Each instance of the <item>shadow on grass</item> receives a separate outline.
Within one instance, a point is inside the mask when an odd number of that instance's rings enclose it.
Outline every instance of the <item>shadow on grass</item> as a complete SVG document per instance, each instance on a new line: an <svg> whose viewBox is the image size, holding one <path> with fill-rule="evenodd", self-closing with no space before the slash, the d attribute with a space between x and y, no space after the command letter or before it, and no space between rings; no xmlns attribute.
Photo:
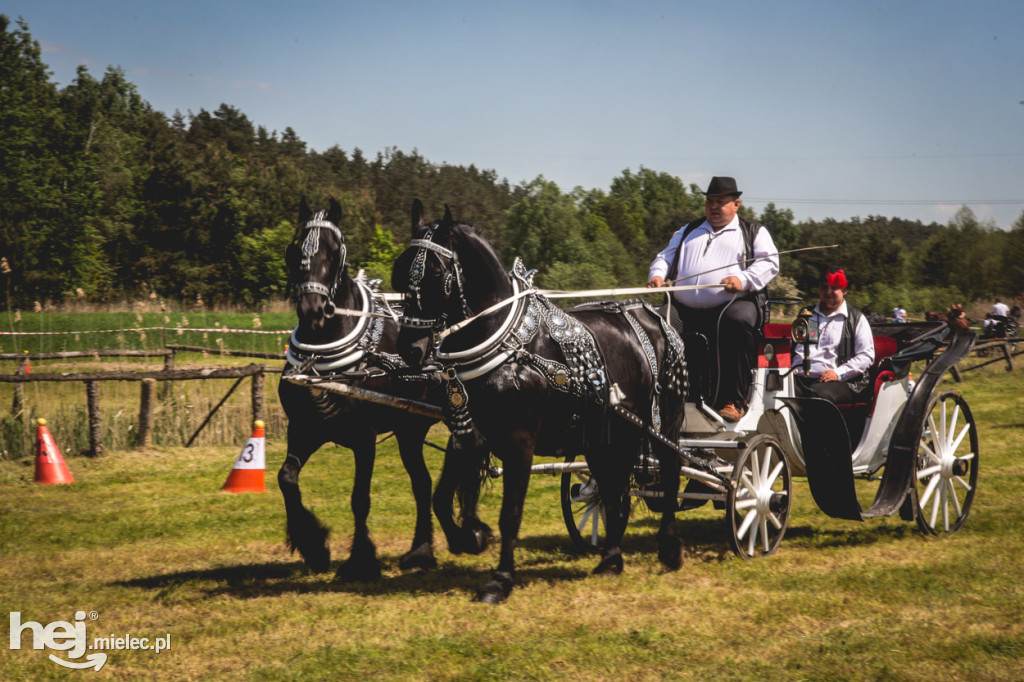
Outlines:
<svg viewBox="0 0 1024 682"><path fill-rule="evenodd" d="M387 573L397 565L398 556L381 555L385 575L375 582L344 582L333 576L343 561L333 561L329 571L315 577L301 561L256 563L173 572L118 581L111 584L155 592L154 598L161 599L179 590L208 599L226 595L241 599L270 597L288 594L347 593L365 596L401 594L442 594L450 592L465 592L469 597L475 593L476 588L489 580L493 569L461 565L458 556L442 557L437 568L429 571L412 571L394 575ZM557 553L545 562L534 558L517 563L516 584L521 587L537 582L545 583L581 580L589 575L588 569L556 564L559 560Z"/></svg>
<svg viewBox="0 0 1024 682"><path fill-rule="evenodd" d="M783 544L789 539L800 541L803 546L819 548L866 545L903 539L917 535L917 526L911 522L904 522L898 525L883 525L869 520L860 525L851 528L846 522L847 528L826 528L807 526L789 526Z"/></svg>
<svg viewBox="0 0 1024 682"><path fill-rule="evenodd" d="M332 561L331 572L314 577L301 561L243 564L157 574L113 583L122 586L155 592L154 599L164 599L179 591L187 592L190 597L213 598L226 595L241 599L271 597L287 594L348 593L366 596L401 594L440 594L461 591L469 597L490 577L493 567L470 566L458 556L442 554L438 568L430 571L415 571L394 575L388 573L397 563L398 557L384 554L380 557L386 574L375 582L344 582L332 577L342 561ZM518 542L516 582L520 588L531 584L581 580L590 576L593 567L586 558L597 564L598 551L576 550L567 535L529 535ZM807 525L789 525L780 548L783 552L787 542L810 549L865 545L904 539L916 533L913 524L884 525L868 523L852 528L823 528ZM724 519L700 518L690 519L680 518L679 527L687 562L718 563L734 558ZM630 557L657 552L658 518L642 518L632 521L621 545L627 565ZM496 547L487 550L496 563Z"/></svg>

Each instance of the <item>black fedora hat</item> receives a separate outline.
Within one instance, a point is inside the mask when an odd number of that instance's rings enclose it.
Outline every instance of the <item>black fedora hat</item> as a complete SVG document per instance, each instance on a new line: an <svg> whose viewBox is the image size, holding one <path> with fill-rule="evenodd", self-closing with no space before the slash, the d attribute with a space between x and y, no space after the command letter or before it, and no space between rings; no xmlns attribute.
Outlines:
<svg viewBox="0 0 1024 682"><path fill-rule="evenodd" d="M737 189L737 185L734 178L725 176L714 176L710 182L707 191L703 193L707 196L721 196L732 195L739 196L743 193Z"/></svg>

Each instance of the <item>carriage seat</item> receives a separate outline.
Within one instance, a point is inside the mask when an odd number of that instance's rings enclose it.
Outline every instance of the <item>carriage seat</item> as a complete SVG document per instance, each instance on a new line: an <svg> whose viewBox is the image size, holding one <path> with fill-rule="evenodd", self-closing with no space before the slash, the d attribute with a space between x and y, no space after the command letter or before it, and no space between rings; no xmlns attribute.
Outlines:
<svg viewBox="0 0 1024 682"><path fill-rule="evenodd" d="M791 368L793 343L790 337L792 326L788 323L766 323L764 327L758 351L758 368ZM898 351L897 339L887 336L873 335L875 358L868 372L871 379L869 386L854 403L838 405L842 408L847 408L873 406L880 388L884 383L893 379L895 375L884 361ZM765 348L770 345L773 351L770 355L766 355Z"/></svg>
<svg viewBox="0 0 1024 682"><path fill-rule="evenodd" d="M869 407L868 416L873 412L875 402L882 385L895 377L895 373L891 370L885 361L897 352L898 344L895 338L887 336L873 335L875 355L874 361L867 371L871 380L866 388L858 395L853 403L836 405L842 409L862 408Z"/></svg>
<svg viewBox="0 0 1024 682"><path fill-rule="evenodd" d="M757 368L791 368L792 354L792 342L790 338L791 328L790 323L766 323L763 328L762 337L758 345ZM766 346L771 346L773 351L770 358L765 354Z"/></svg>

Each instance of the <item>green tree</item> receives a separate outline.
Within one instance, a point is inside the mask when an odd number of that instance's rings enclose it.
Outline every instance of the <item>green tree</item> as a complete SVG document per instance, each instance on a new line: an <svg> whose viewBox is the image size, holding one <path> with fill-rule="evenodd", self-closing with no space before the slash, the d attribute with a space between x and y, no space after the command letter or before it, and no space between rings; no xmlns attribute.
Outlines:
<svg viewBox="0 0 1024 682"><path fill-rule="evenodd" d="M288 273L284 258L285 249L291 241L294 233L294 225L288 221L282 221L275 226L260 230L253 234L240 236L239 279L239 296L242 301L250 305L264 303L285 292L288 284Z"/></svg>
<svg viewBox="0 0 1024 682"><path fill-rule="evenodd" d="M393 263L402 252L403 247L395 243L393 235L378 224L375 224L373 237L368 246L367 254L359 263L359 267L365 270L367 278L371 280L380 280L383 288L390 288L391 272Z"/></svg>
<svg viewBox="0 0 1024 682"><path fill-rule="evenodd" d="M152 112L120 69L110 67L101 81L96 81L83 65L78 70L75 80L60 93L60 101L66 123L66 131L59 145L66 170L65 195L68 208L64 217L72 223L67 229L75 231L72 247L75 251L69 284L92 295L110 295L113 290L123 291L123 273L118 272L119 264L129 261L136 237L135 230L144 209L141 199L142 188L149 171L146 134Z"/></svg>
<svg viewBox="0 0 1024 682"><path fill-rule="evenodd" d="M1022 212L1006 236L1006 242L1004 247L1000 252L1002 256L1002 262L999 272L1004 287L998 291L1008 298L1024 298L1024 212Z"/></svg>
<svg viewBox="0 0 1024 682"><path fill-rule="evenodd" d="M63 203L60 190L63 170L50 142L62 134L62 119L58 105L58 90L49 80L50 74L42 60L39 44L33 40L25 23L19 20L14 29L7 16L0 14L0 169L0 243L11 270L8 306L29 304L32 300L56 296L62 290L60 257L52 258L49 249L56 242L51 237Z"/></svg>

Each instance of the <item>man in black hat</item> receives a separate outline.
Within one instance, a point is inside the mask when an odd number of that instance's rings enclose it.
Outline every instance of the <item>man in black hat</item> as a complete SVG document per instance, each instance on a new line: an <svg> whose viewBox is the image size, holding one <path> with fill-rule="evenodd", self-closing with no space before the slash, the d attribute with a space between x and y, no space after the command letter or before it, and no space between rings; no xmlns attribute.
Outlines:
<svg viewBox="0 0 1024 682"><path fill-rule="evenodd" d="M657 255L650 267L648 287L661 287L669 283L677 285L710 285L708 287L673 292L671 318L677 330L702 333L708 340L715 380L704 398L726 421L735 422L745 415L762 304L768 282L779 273L779 260L776 247L767 229L761 224L738 216L741 194L733 177L712 177L705 195L705 218L690 223L674 233L666 249Z"/></svg>

